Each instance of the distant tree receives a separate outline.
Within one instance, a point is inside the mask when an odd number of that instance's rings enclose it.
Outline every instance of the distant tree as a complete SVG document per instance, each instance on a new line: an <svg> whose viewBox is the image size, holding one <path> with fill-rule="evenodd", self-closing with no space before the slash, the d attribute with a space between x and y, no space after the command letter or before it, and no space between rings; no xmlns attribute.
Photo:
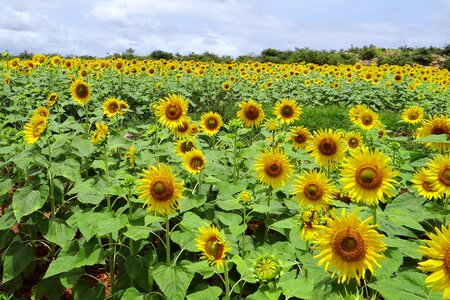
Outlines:
<svg viewBox="0 0 450 300"><path fill-rule="evenodd" d="M174 58L173 54L169 52L167 52L160 50L155 50L151 52L150 57L151 58L156 60L160 59L164 59L169 60Z"/></svg>

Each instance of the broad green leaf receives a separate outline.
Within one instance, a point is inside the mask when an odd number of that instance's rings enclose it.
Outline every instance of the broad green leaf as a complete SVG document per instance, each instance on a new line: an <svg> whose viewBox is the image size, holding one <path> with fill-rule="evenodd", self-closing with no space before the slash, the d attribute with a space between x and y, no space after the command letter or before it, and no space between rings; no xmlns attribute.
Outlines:
<svg viewBox="0 0 450 300"><path fill-rule="evenodd" d="M186 269L186 265L191 263L187 261L182 261L180 265L174 266L163 263L159 264L153 271L153 277L161 290L167 299L180 300L184 299L191 281L193 279L194 273L187 268Z"/></svg>
<svg viewBox="0 0 450 300"><path fill-rule="evenodd" d="M186 212L183 216L182 220L179 224L180 228L184 231L188 231L197 234L200 227L206 226L210 224L204 220L194 213L192 212Z"/></svg>
<svg viewBox="0 0 450 300"><path fill-rule="evenodd" d="M125 236L135 241L148 239L149 236L151 232L151 228L145 226L141 226L129 225L129 223L126 227L127 229L123 233Z"/></svg>
<svg viewBox="0 0 450 300"><path fill-rule="evenodd" d="M215 299L219 299L219 296L223 293L221 288L220 288L216 286L211 286L207 288L201 291L200 291L187 295L187 300L196 300Z"/></svg>
<svg viewBox="0 0 450 300"><path fill-rule="evenodd" d="M53 163L50 169L51 173L56 177L59 176L63 177L73 182L76 182L81 180L80 169L80 165L76 160L72 159L67 159L62 162L53 162Z"/></svg>
<svg viewBox="0 0 450 300"><path fill-rule="evenodd" d="M386 214L388 217L390 222L391 222L397 225L406 227L420 231L425 231L425 230L411 215L405 214L404 210L403 210L395 208L394 209L390 209Z"/></svg>
<svg viewBox="0 0 450 300"><path fill-rule="evenodd" d="M391 277L394 273L398 271L403 262L403 256L404 256L402 252L395 248L389 248L383 253L386 257L378 262L382 265L381 269L377 267L375 275L378 281L379 280L386 279Z"/></svg>
<svg viewBox="0 0 450 300"><path fill-rule="evenodd" d="M45 219L40 222L39 227L44 237L51 242L55 243L63 248L68 244L69 244L75 235L77 228L73 228L68 226L63 220L57 219L56 220L50 219Z"/></svg>
<svg viewBox="0 0 450 300"><path fill-rule="evenodd" d="M246 261L236 254L231 260L236 266L236 268L239 273L244 281L251 283L256 283L257 281L256 277L251 269L251 266L248 265Z"/></svg>
<svg viewBox="0 0 450 300"><path fill-rule="evenodd" d="M92 153L96 150L96 148L88 139L79 137L75 137L72 142L72 146L77 150L73 152L77 155L83 158L90 157Z"/></svg>
<svg viewBox="0 0 450 300"><path fill-rule="evenodd" d="M132 287L133 288L128 288L122 295L121 300L145 300L145 294L140 293L136 288Z"/></svg>
<svg viewBox="0 0 450 300"><path fill-rule="evenodd" d="M215 273L213 268L215 268L212 266L208 264L210 263L206 260L200 260L200 261L193 263L190 264L186 266L191 272L196 273L197 273L203 276L203 279L209 278L213 276Z"/></svg>
<svg viewBox="0 0 450 300"><path fill-rule="evenodd" d="M221 223L222 222L224 225L229 226L238 225L242 223L242 217L239 215L232 213L231 213L216 211L215 213L215 217L217 217Z"/></svg>
<svg viewBox="0 0 450 300"><path fill-rule="evenodd" d="M10 191L10 190L13 185L13 181L9 178L5 179L2 179L0 182L0 196L4 195Z"/></svg>
<svg viewBox="0 0 450 300"><path fill-rule="evenodd" d="M0 218L0 230L3 230L11 228L11 227L17 223L17 221L15 217L11 206L6 211Z"/></svg>
<svg viewBox="0 0 450 300"><path fill-rule="evenodd" d="M150 262L148 258L140 256L128 256L125 261L125 270L132 280L138 284L141 288L149 292L151 291L151 287L149 278L150 274L149 275Z"/></svg>
<svg viewBox="0 0 450 300"><path fill-rule="evenodd" d="M291 298L300 299L310 299L311 295L314 288L314 284L312 280L304 278L298 279L292 279L285 281L280 282L280 286L282 290L282 293L286 296L286 300Z"/></svg>
<svg viewBox="0 0 450 300"><path fill-rule="evenodd" d="M23 244L17 241L12 242L3 255L3 276L2 283L8 282L14 278L18 275L33 261L34 255L34 251L32 246L28 244Z"/></svg>
<svg viewBox="0 0 450 300"><path fill-rule="evenodd" d="M414 142L424 143L427 142L434 143L432 142L443 143L450 143L450 142L448 139L448 134L432 134L430 135L415 139Z"/></svg>
<svg viewBox="0 0 450 300"><path fill-rule="evenodd" d="M192 252L196 252L199 251L196 245L196 241L195 240L196 236L197 235L191 232L186 232L176 231L171 233L170 237L172 241L176 243L182 248Z"/></svg>
<svg viewBox="0 0 450 300"><path fill-rule="evenodd" d="M422 254L418 252L419 246L423 245L423 243L419 241L410 240L406 240L398 238L392 238L388 237L383 240L389 248L398 248L397 252L398 251L404 255L410 257L414 259L419 259L423 256Z"/></svg>
<svg viewBox="0 0 450 300"><path fill-rule="evenodd" d="M15 216L18 221L23 217L28 215L38 210L43 206L47 199L49 190L48 186L41 186L39 190L40 191L34 190L29 186L26 186L16 191L13 196L13 203L12 203Z"/></svg>

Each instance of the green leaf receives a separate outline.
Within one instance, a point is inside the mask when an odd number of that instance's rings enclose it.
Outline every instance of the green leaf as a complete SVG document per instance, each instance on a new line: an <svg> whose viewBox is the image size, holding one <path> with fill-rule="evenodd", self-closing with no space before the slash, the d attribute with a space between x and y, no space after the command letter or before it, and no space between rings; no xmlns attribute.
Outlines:
<svg viewBox="0 0 450 300"><path fill-rule="evenodd" d="M167 299L176 300L180 299L181 300L185 298L189 285L193 278L194 274L192 271L186 268L186 264L191 264L187 261L182 261L180 265L174 266L163 263L157 265L153 272L153 277L161 290Z"/></svg>
<svg viewBox="0 0 450 300"><path fill-rule="evenodd" d="M198 250L195 239L196 238L196 234L189 232L184 232L176 231L171 233L170 237L172 241L178 244L182 248L192 252L197 252Z"/></svg>
<svg viewBox="0 0 450 300"><path fill-rule="evenodd" d="M30 186L26 186L16 191L13 196L13 201L12 203L15 216L18 221L23 217L28 215L38 210L43 206L47 199L49 190L48 186L41 186L39 191L33 190Z"/></svg>
<svg viewBox="0 0 450 300"><path fill-rule="evenodd" d="M312 280L304 278L298 279L290 279L286 281L283 281L279 284L282 289L283 294L286 296L286 300L291 298L306 299L310 299L311 295L314 288L314 284Z"/></svg>
<svg viewBox="0 0 450 300"><path fill-rule="evenodd" d="M219 220L219 221L228 226L238 225L242 223L242 217L239 215L232 213L230 213L217 211L216 210L215 215Z"/></svg>
<svg viewBox="0 0 450 300"><path fill-rule="evenodd" d="M420 231L425 231L425 229L417 222L415 218L408 214L405 214L405 211L401 209L394 208L389 210L386 214L391 222L397 225L402 226Z"/></svg>
<svg viewBox="0 0 450 300"><path fill-rule="evenodd" d="M124 235L129 238L135 241L148 239L149 236L152 230L149 227L143 226L128 225L130 224L127 225L127 230L123 232Z"/></svg>
<svg viewBox="0 0 450 300"><path fill-rule="evenodd" d="M23 244L15 240L7 249L3 255L3 276L2 283L8 282L14 278L18 275L33 261L34 255L34 251L32 246L28 244Z"/></svg>
<svg viewBox="0 0 450 300"><path fill-rule="evenodd" d="M73 152L77 155L83 158L90 157L92 153L96 150L96 148L88 139L79 137L75 137L72 142L72 146L77 150Z"/></svg>
<svg viewBox="0 0 450 300"><path fill-rule="evenodd" d="M384 252L385 258L379 261L381 265L381 269L377 269L375 274L378 281L379 280L386 279L391 277L394 273L398 271L403 262L403 253L397 249L389 248Z"/></svg>
<svg viewBox="0 0 450 300"><path fill-rule="evenodd" d="M0 196L4 195L9 192L11 188L13 185L13 181L9 178L6 179L1 181L0 182Z"/></svg>
<svg viewBox="0 0 450 300"><path fill-rule="evenodd" d="M414 142L424 143L427 142L446 143L450 143L450 142L448 139L448 134L432 134L430 135L415 139Z"/></svg>
<svg viewBox="0 0 450 300"><path fill-rule="evenodd" d="M39 227L44 237L51 242L55 243L63 248L69 244L75 235L77 228L73 228L68 226L63 220L55 219L57 220L49 219L45 219L40 222Z"/></svg>
<svg viewBox="0 0 450 300"><path fill-rule="evenodd" d="M423 256L422 254L418 252L419 246L423 245L423 243L419 241L410 240L406 240L398 238L394 238L386 237L384 241L389 248L398 248L398 251L404 255L402 256L407 256L412 258L415 259L419 259Z"/></svg>
<svg viewBox="0 0 450 300"><path fill-rule="evenodd" d="M204 220L194 213L192 212L186 212L183 216L182 220L179 224L180 228L184 231L188 231L197 234L200 227L206 226L210 224Z"/></svg>
<svg viewBox="0 0 450 300"><path fill-rule="evenodd" d="M128 256L125 261L125 270L128 275L143 289L149 292L151 291L150 281L149 279L150 273L149 275L150 262L148 258L140 256Z"/></svg>
<svg viewBox="0 0 450 300"><path fill-rule="evenodd" d="M0 230L3 230L11 228L11 227L17 223L17 221L15 217L11 206L0 218Z"/></svg>
<svg viewBox="0 0 450 300"><path fill-rule="evenodd" d="M219 299L219 297L222 293L222 289L216 286L209 286L209 287L201 291L200 291L187 295L187 300L196 300L215 299Z"/></svg>
<svg viewBox="0 0 450 300"><path fill-rule="evenodd" d="M95 187L94 179L90 179L84 182L78 181L75 185L70 191L69 194L77 193L77 198L81 203L98 205L105 198L105 194L100 187Z"/></svg>
<svg viewBox="0 0 450 300"><path fill-rule="evenodd" d="M234 255L231 261L236 265L236 268L239 273L244 281L252 283L256 283L257 281L256 277L250 267L244 259L237 255Z"/></svg>
<svg viewBox="0 0 450 300"><path fill-rule="evenodd" d="M145 294L140 293L136 288L132 287L133 288L128 288L122 295L121 300L145 300Z"/></svg>
<svg viewBox="0 0 450 300"><path fill-rule="evenodd" d="M80 169L80 165L76 160L72 159L67 159L62 162L54 162L51 167L50 170L52 174L56 177L59 176L66 178L72 182L76 182L81 180Z"/></svg>

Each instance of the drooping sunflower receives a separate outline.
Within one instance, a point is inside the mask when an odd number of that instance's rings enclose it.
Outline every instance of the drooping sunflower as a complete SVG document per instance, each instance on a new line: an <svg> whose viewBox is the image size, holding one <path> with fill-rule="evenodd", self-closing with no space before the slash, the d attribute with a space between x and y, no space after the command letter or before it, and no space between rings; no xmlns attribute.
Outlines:
<svg viewBox="0 0 450 300"><path fill-rule="evenodd" d="M426 246L420 246L419 252L427 256L429 259L419 263L418 269L427 272L433 272L424 280L427 287L435 291L443 291L443 299L450 299L450 225L447 225L447 229L443 224L440 230L435 227L436 234L428 233L429 240L425 240Z"/></svg>
<svg viewBox="0 0 450 300"><path fill-rule="evenodd" d="M362 147L350 156L345 158L341 166L341 178L342 190L357 202L363 202L369 205L378 205L379 201L384 202L384 195L390 196L394 196L394 186L398 182L394 179L400 172L394 171L390 163L390 158L378 149L372 150L366 147Z"/></svg>
<svg viewBox="0 0 450 300"><path fill-rule="evenodd" d="M414 124L421 122L423 118L424 113L422 108L414 105L407 108L403 111L401 116L404 122Z"/></svg>
<svg viewBox="0 0 450 300"><path fill-rule="evenodd" d="M125 155L126 158L128 158L130 164L130 168L133 169L134 169L135 165L135 147L132 145L131 144L128 150Z"/></svg>
<svg viewBox="0 0 450 300"><path fill-rule="evenodd" d="M363 146L363 139L361 135L361 134L358 133L353 131L351 132L347 132L347 134L345 136L346 141L348 150L351 152L352 152L359 148Z"/></svg>
<svg viewBox="0 0 450 300"><path fill-rule="evenodd" d="M249 100L240 103L239 106L241 108L237 113L237 117L241 120L242 120L246 128L247 127L255 127L259 125L264 119L265 115L261 105L253 100Z"/></svg>
<svg viewBox="0 0 450 300"><path fill-rule="evenodd" d="M48 95L47 100L47 105L49 106L53 106L58 100L58 94L56 92L52 92Z"/></svg>
<svg viewBox="0 0 450 300"><path fill-rule="evenodd" d="M105 122L101 122L101 123L95 123L96 129L93 133L91 139L91 143L94 145L98 146L102 144L106 139L108 134L108 127L106 123Z"/></svg>
<svg viewBox="0 0 450 300"><path fill-rule="evenodd" d="M173 129L181 125L186 116L187 111L188 107L188 103L183 97L179 95L172 94L160 100L159 103L155 108L155 113L158 118L159 116L159 122L164 126Z"/></svg>
<svg viewBox="0 0 450 300"><path fill-rule="evenodd" d="M47 119L39 114L34 114L31 118L29 122L25 124L23 132L24 134L24 139L27 144L34 144L45 131L47 127Z"/></svg>
<svg viewBox="0 0 450 300"><path fill-rule="evenodd" d="M183 156L187 153L196 148L194 140L188 139L183 139L185 140L181 140L177 141L175 146L176 148L176 153L180 156L182 157Z"/></svg>
<svg viewBox="0 0 450 300"><path fill-rule="evenodd" d="M203 154L200 150L194 148L194 149L186 153L183 157L183 164L185 168L189 173L194 174L198 173L202 171L206 163L206 160Z"/></svg>
<svg viewBox="0 0 450 300"><path fill-rule="evenodd" d="M417 131L417 137L419 138L434 135L447 134L447 140L450 140L450 118L446 115L442 115L438 116L434 114L427 119L422 121L422 125ZM450 150L450 144L446 143L432 142L425 143L426 146L439 151L446 151Z"/></svg>
<svg viewBox="0 0 450 300"><path fill-rule="evenodd" d="M365 277L368 268L372 274L375 274L374 265L381 268L381 266L378 261L384 257L382 254L386 249L385 244L380 239L384 236L378 233L375 229L379 224L369 226L372 216L361 222L361 218L356 216L356 211L348 213L342 208L341 217L337 216L335 210L332 214L332 218L328 218L326 227L319 225L320 232L316 235L316 240L313 242L317 244L315 248L321 252L313 257L320 259L318 265L325 265L325 271L333 270L331 277L338 275L338 283L348 282L354 277L358 285L360 284L360 279Z"/></svg>
<svg viewBox="0 0 450 300"><path fill-rule="evenodd" d="M445 155L438 155L431 161L427 165L429 169L429 179L433 188L434 188L440 193L445 194L446 198L450 196L450 154Z"/></svg>
<svg viewBox="0 0 450 300"><path fill-rule="evenodd" d="M411 180L412 184L413 182L413 187L418 191L419 195L429 200L436 200L440 198L440 197L444 194L437 189L438 188L433 187L432 183L429 178L429 169L425 168L421 168L415 172Z"/></svg>
<svg viewBox="0 0 450 300"><path fill-rule="evenodd" d="M74 101L81 105L84 105L90 101L91 97L90 87L89 84L81 80L77 79L70 84L72 99L73 97Z"/></svg>
<svg viewBox="0 0 450 300"><path fill-rule="evenodd" d="M339 161L343 159L345 154L344 149L344 144L340 136L339 132L336 132L331 129L324 130L320 129L314 133L310 143L307 145L306 150L311 152L310 154L316 161L320 166L329 167L335 167Z"/></svg>
<svg viewBox="0 0 450 300"><path fill-rule="evenodd" d="M330 180L322 171L314 170L307 171L303 171L301 175L296 179L294 180L293 193L296 200L303 206L311 206L315 208L327 207L333 198L333 196L337 191L334 187Z"/></svg>
<svg viewBox="0 0 450 300"><path fill-rule="evenodd" d="M34 115L39 115L45 118L48 118L49 114L49 110L45 107L41 106L39 107L35 110Z"/></svg>
<svg viewBox="0 0 450 300"><path fill-rule="evenodd" d="M204 133L210 136L216 135L219 131L222 125L222 118L218 113L212 112L209 112L205 113L201 116L200 125Z"/></svg>
<svg viewBox="0 0 450 300"><path fill-rule="evenodd" d="M224 239L217 228L213 225L199 228L199 235L196 237L197 247L203 254L201 258L209 261L211 265L216 265L219 269L225 262L226 255L231 249L228 244Z"/></svg>
<svg viewBox="0 0 450 300"><path fill-rule="evenodd" d="M360 112L357 119L354 124L361 128L361 129L368 130L379 127L381 127L381 122L378 114L370 109L365 109Z"/></svg>
<svg viewBox="0 0 450 300"><path fill-rule="evenodd" d="M301 108L300 108L295 100L284 98L276 103L274 106L273 111L274 109L274 114L279 118L282 123L290 124L296 120L298 119L302 112Z"/></svg>
<svg viewBox="0 0 450 300"><path fill-rule="evenodd" d="M107 98L103 103L103 113L109 118L110 118L118 114L119 112L119 100L115 98Z"/></svg>
<svg viewBox="0 0 450 300"><path fill-rule="evenodd" d="M293 168L289 161L287 156L283 153L278 150L277 150L267 152L261 153L257 156L255 164L255 169L257 173L257 179L265 185L271 186L273 188L282 187L288 179L292 173Z"/></svg>
<svg viewBox="0 0 450 300"><path fill-rule="evenodd" d="M154 213L165 216L169 215L177 210L179 206L179 202L182 197L182 194L184 190L184 186L183 181L179 180L177 176L172 172L172 168L168 165L160 163L156 166L149 166L149 168L141 173L142 178L138 180L137 192L139 196L138 199L145 201L144 206L147 206L147 210Z"/></svg>
<svg viewBox="0 0 450 300"><path fill-rule="evenodd" d="M311 135L310 130L303 126L298 126L290 129L291 137L294 143L294 147L297 148L305 148L311 137Z"/></svg>

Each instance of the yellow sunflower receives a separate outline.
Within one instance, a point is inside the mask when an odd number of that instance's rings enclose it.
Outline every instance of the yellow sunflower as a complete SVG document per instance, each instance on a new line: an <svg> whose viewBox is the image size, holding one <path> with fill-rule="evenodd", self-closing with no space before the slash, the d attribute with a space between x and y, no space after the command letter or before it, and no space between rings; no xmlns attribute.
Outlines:
<svg viewBox="0 0 450 300"><path fill-rule="evenodd" d="M160 215L166 216L171 214L177 210L179 206L179 202L182 197L182 194L184 190L183 181L179 180L176 175L172 173L172 168L168 165L160 163L156 166L149 166L149 168L141 173L142 178L138 180L137 192L139 196L138 199L145 201L144 206L147 206L147 210L150 212L154 212Z"/></svg>
<svg viewBox="0 0 450 300"><path fill-rule="evenodd" d="M334 194L338 191L334 187L330 180L322 171L314 170L307 171L303 171L301 175L296 179L294 181L293 191L294 197L298 201L300 205L305 206L311 206L314 208L327 207L333 198Z"/></svg>
<svg viewBox="0 0 450 300"><path fill-rule="evenodd" d="M178 139L181 139L186 138L186 137L191 135L191 128L192 128L190 119L187 117L182 121L181 125L177 126L176 128L172 129L172 131Z"/></svg>
<svg viewBox="0 0 450 300"><path fill-rule="evenodd" d="M195 143L193 140L187 139L183 139L185 140L181 140L177 141L175 146L176 148L176 153L180 156L182 156L194 149L196 148Z"/></svg>
<svg viewBox="0 0 450 300"><path fill-rule="evenodd" d="M211 265L216 264L217 268L220 268L225 262L226 255L231 249L228 244L224 239L217 228L213 225L199 228L199 235L196 237L197 247L203 254L201 259L205 259L209 261Z"/></svg>
<svg viewBox="0 0 450 300"><path fill-rule="evenodd" d="M445 155L438 155L430 162L427 165L429 169L429 179L433 188L437 190L439 193L444 194L448 197L450 196L450 154Z"/></svg>
<svg viewBox="0 0 450 300"><path fill-rule="evenodd" d="M110 118L118 114L119 112L119 100L115 98L109 98L105 100L103 104L103 112L106 116Z"/></svg>
<svg viewBox="0 0 450 300"><path fill-rule="evenodd" d="M125 155L126 158L128 158L130 164L130 168L133 169L134 169L135 165L135 147L132 145L131 144L128 150Z"/></svg>
<svg viewBox="0 0 450 300"><path fill-rule="evenodd" d="M356 123L359 118L360 113L368 109L366 106L359 104L350 108L348 115L350 120L353 124L357 124Z"/></svg>
<svg viewBox="0 0 450 300"><path fill-rule="evenodd" d="M202 171L206 163L205 157L204 157L203 153L199 150L194 148L194 149L186 153L183 157L183 164L185 168L189 173L194 174L198 173Z"/></svg>
<svg viewBox="0 0 450 300"><path fill-rule="evenodd" d="M369 109L365 109L359 113L358 118L355 122L354 124L361 128L361 129L368 130L379 127L381 127L381 123L379 117L379 115L373 111Z"/></svg>
<svg viewBox="0 0 450 300"><path fill-rule="evenodd" d="M342 208L341 217L337 216L334 210L332 214L332 218L328 218L326 227L319 225L319 231L314 242L317 244L316 249L321 252L313 257L320 259L318 265L325 265L325 271L333 270L331 277L338 275L338 283L348 282L354 277L358 285L360 284L360 279L365 277L366 271L368 268L372 274L375 274L374 265L381 268L381 266L378 261L384 257L382 254L387 248L380 238L385 237L374 229L379 225L369 225L371 217L361 222L360 218L356 216L356 211L348 213Z"/></svg>
<svg viewBox="0 0 450 300"><path fill-rule="evenodd" d="M164 126L173 129L181 125L186 116L187 111L188 107L188 103L183 97L179 95L171 94L164 98L165 99L160 99L159 104L155 108L155 113L158 118L159 116L159 122Z"/></svg>
<svg viewBox="0 0 450 300"><path fill-rule="evenodd" d="M302 231L301 232L301 238L306 241L310 241L310 240L314 239L317 234L318 230L318 225L320 225L322 220L323 218L324 220L325 213L322 209L318 210L314 208L308 208L310 209L303 210L300 217Z"/></svg>
<svg viewBox="0 0 450 300"><path fill-rule="evenodd" d="M419 138L434 135L447 134L447 140L450 140L450 118L446 115L442 115L438 116L434 115L426 120L422 120L422 125L417 131L417 137ZM450 143L428 142L424 144L428 147L435 149L439 151L446 151L450 150Z"/></svg>
<svg viewBox="0 0 450 300"><path fill-rule="evenodd" d="M402 112L402 118L404 122L414 124L421 122L423 118L424 113L422 108L414 105L407 108Z"/></svg>
<svg viewBox="0 0 450 300"><path fill-rule="evenodd" d="M219 131L222 125L222 118L218 113L212 112L208 112L206 113L205 113L201 116L200 125L202 129L208 136L212 136L217 134Z"/></svg>
<svg viewBox="0 0 450 300"><path fill-rule="evenodd" d="M199 133L200 129L197 123L195 122L191 122L190 125L190 136L194 137Z"/></svg>
<svg viewBox="0 0 450 300"><path fill-rule="evenodd" d="M348 150L351 152L352 152L361 147L362 145L363 147L363 139L361 135L361 134L358 133L353 131L351 132L347 132L347 134L345 136L346 141Z"/></svg>
<svg viewBox="0 0 450 300"><path fill-rule="evenodd" d="M91 98L91 95L90 88L89 84L81 80L77 79L70 84L72 99L73 97L74 101L81 105L83 105L89 102Z"/></svg>
<svg viewBox="0 0 450 300"><path fill-rule="evenodd" d="M55 92L53 92L49 94L47 98L47 105L49 106L53 106L58 100L58 94Z"/></svg>
<svg viewBox="0 0 450 300"><path fill-rule="evenodd" d="M276 103L274 107L274 114L280 119L282 123L290 124L296 120L298 119L302 112L301 108L300 108L295 100L284 98Z"/></svg>
<svg viewBox="0 0 450 300"><path fill-rule="evenodd" d="M418 191L419 195L429 200L436 200L440 198L443 194L437 189L432 186L432 183L429 178L429 169L425 168L422 168L417 171L414 174L411 180L412 184L413 182L413 187Z"/></svg>
<svg viewBox="0 0 450 300"><path fill-rule="evenodd" d="M129 106L126 102L122 100L118 100L119 109L118 114L122 115L126 113L128 111L129 107Z"/></svg>
<svg viewBox="0 0 450 300"><path fill-rule="evenodd" d="M316 161L320 166L329 167L335 167L339 161L343 159L345 154L343 141L341 139L339 132L336 132L331 129L324 130L320 129L314 133L310 143L307 145L306 150L310 152L310 154Z"/></svg>
<svg viewBox="0 0 450 300"><path fill-rule="evenodd" d="M433 272L424 280L427 287L435 291L443 291L443 299L450 299L450 225L447 225L447 229L443 224L440 230L435 227L436 234L428 233L429 240L425 240L426 246L420 246L419 252L427 256L429 259L419 263L418 269L427 272Z"/></svg>
<svg viewBox="0 0 450 300"><path fill-rule="evenodd" d="M351 156L345 158L342 164L341 177L342 190L347 193L357 202L363 202L369 205L378 205L379 201L384 202L384 194L390 197L394 196L394 186L398 182L394 179L400 172L394 171L390 163L390 158L378 149L372 150L366 147L362 147Z"/></svg>
<svg viewBox="0 0 450 300"><path fill-rule="evenodd" d="M237 117L241 120L242 120L246 128L247 127L255 127L259 125L264 119L265 115L261 105L256 102L253 100L250 100L239 103L239 107L241 108L237 113Z"/></svg>
<svg viewBox="0 0 450 300"><path fill-rule="evenodd" d="M48 118L49 114L49 110L45 107L41 106L42 107L38 107L34 113L34 115L39 115L45 118Z"/></svg>
<svg viewBox="0 0 450 300"><path fill-rule="evenodd" d="M261 181L265 185L271 186L273 188L282 187L288 179L292 173L293 168L285 154L276 150L268 152L260 153L257 158L255 164L255 169L257 173L257 179Z"/></svg>
<svg viewBox="0 0 450 300"><path fill-rule="evenodd" d="M23 132L24 134L24 139L27 144L34 144L45 131L47 127L47 119L39 114L34 114L31 118L29 122L25 124Z"/></svg>
<svg viewBox="0 0 450 300"><path fill-rule="evenodd" d="M93 133L91 138L91 142L92 144L97 146L102 144L106 139L108 134L108 125L103 122L99 123L95 123L96 129Z"/></svg>
<svg viewBox="0 0 450 300"><path fill-rule="evenodd" d="M294 147L297 148L305 148L311 137L311 135L310 130L303 126L298 126L290 129L291 137L294 143Z"/></svg>

